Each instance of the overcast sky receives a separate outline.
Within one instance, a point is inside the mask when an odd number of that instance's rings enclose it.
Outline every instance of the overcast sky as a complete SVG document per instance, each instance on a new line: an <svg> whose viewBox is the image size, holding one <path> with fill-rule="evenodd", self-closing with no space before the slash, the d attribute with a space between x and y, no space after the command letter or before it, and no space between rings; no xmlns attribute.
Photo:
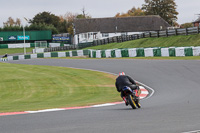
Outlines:
<svg viewBox="0 0 200 133"><path fill-rule="evenodd" d="M8 17L10 17L15 18L13 19L20 18L24 24L25 22L24 17L31 19L37 14L44 11L47 11L59 16L59 15L63 15L68 12L78 13L82 13L81 10L84 6L86 13L90 14L93 18L106 17L111 17L115 16L118 12L121 13L125 13L126 12L133 7L139 7L141 8L144 3L144 0L1 0L0 15L0 27L4 26L2 25L4 24L2 23L7 21ZM175 1L177 5L177 11L179 12L178 19L178 23L180 24L188 22L192 22L193 20L197 19L198 15L195 14L200 14L200 0L175 0Z"/></svg>

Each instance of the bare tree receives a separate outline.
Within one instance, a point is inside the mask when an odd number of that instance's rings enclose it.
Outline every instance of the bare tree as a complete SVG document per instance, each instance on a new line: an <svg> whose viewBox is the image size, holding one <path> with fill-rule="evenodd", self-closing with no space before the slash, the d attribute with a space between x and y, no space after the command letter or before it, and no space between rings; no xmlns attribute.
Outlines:
<svg viewBox="0 0 200 133"><path fill-rule="evenodd" d="M18 18L17 17L15 24L17 26L21 26L21 20Z"/></svg>
<svg viewBox="0 0 200 133"><path fill-rule="evenodd" d="M84 7L81 9L83 17L85 18L86 14L85 13L86 9L85 11L85 7Z"/></svg>
<svg viewBox="0 0 200 133"><path fill-rule="evenodd" d="M9 17L7 21L7 22L2 23L5 25L3 26L13 26L15 23L14 19L11 17Z"/></svg>
<svg viewBox="0 0 200 133"><path fill-rule="evenodd" d="M76 17L79 18L92 18L91 15L90 16L88 12L87 14L84 6L81 10L82 12L82 14L80 14Z"/></svg>
<svg viewBox="0 0 200 133"><path fill-rule="evenodd" d="M73 20L77 17L77 13L67 12L67 13L62 16L61 14L60 18L62 22L63 21L66 20L68 24L69 23L74 21Z"/></svg>

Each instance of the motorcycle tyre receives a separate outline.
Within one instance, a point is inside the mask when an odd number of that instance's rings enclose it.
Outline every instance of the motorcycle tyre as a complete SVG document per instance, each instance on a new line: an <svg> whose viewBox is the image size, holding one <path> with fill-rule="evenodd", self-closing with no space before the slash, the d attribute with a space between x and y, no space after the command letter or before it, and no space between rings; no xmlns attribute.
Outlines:
<svg viewBox="0 0 200 133"><path fill-rule="evenodd" d="M141 103L140 105L139 100L138 98L135 102L138 108L141 108Z"/></svg>
<svg viewBox="0 0 200 133"><path fill-rule="evenodd" d="M133 109L136 109L136 105L137 106L131 95L128 95L128 99L129 103Z"/></svg>

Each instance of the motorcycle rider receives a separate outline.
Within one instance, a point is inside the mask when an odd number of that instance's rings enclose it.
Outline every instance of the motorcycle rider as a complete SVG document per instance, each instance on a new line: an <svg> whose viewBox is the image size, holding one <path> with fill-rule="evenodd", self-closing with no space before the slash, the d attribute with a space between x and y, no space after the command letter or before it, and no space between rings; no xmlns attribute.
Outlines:
<svg viewBox="0 0 200 133"><path fill-rule="evenodd" d="M8 56L7 52L2 58L7 58Z"/></svg>
<svg viewBox="0 0 200 133"><path fill-rule="evenodd" d="M124 72L120 72L118 77L116 79L115 85L117 89L118 92L121 92L121 96L123 100L124 100L126 105L128 105L124 92L122 90L125 86L129 87L133 90L138 89L139 91L139 87L137 86L135 81L130 77L126 75L125 74ZM140 96L136 97L139 98L139 97Z"/></svg>

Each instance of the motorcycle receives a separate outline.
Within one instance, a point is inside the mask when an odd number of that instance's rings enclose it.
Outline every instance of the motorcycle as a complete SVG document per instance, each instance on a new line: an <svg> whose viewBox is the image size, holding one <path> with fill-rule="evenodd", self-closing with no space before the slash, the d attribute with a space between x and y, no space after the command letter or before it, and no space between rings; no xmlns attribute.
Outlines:
<svg viewBox="0 0 200 133"><path fill-rule="evenodd" d="M140 90L137 89L133 90L129 87L125 86L127 87L124 87L122 91L124 92L125 96L126 100L125 98L127 105L131 105L132 108L135 109L138 107L139 108L141 108L141 106L139 102L139 95L141 94L141 90L139 89Z"/></svg>

